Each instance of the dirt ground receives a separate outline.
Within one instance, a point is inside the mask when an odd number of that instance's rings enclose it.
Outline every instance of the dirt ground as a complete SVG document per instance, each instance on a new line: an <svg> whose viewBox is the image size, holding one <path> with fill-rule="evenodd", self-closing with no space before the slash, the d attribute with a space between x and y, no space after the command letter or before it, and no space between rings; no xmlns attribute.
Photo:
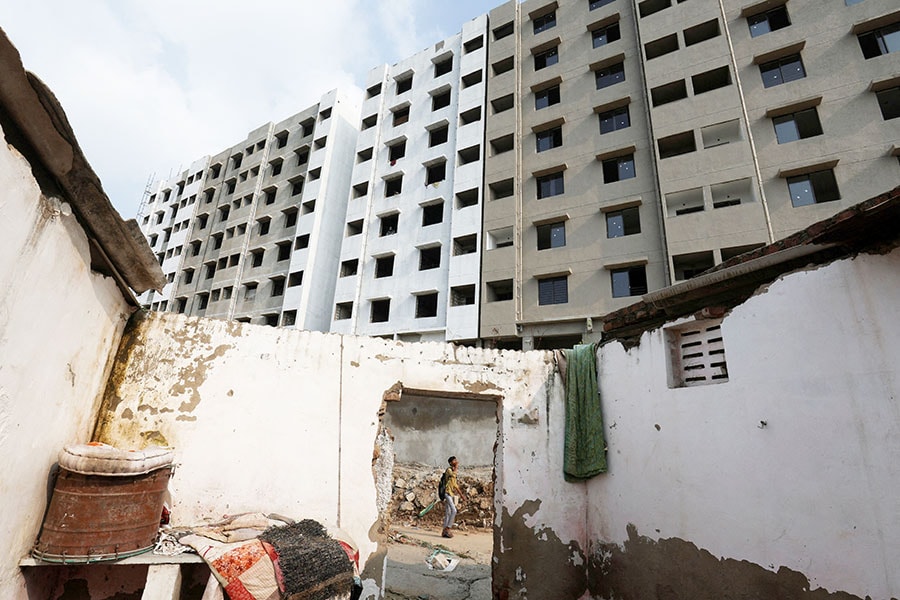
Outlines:
<svg viewBox="0 0 900 600"><path fill-rule="evenodd" d="M493 536L491 530L468 527L464 530L455 529L453 538L442 538L439 524L437 527L396 527L392 529L388 552L386 578L386 599L394 600L491 600L490 562L492 553ZM453 570L448 572L429 568L426 561L437 550L443 550L452 554L441 553L448 558L458 558L459 562Z"/></svg>

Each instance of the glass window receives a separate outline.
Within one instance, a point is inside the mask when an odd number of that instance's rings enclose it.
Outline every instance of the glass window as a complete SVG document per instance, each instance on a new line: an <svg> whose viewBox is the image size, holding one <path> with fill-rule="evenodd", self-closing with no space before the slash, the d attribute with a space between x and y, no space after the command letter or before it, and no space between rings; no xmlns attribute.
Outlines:
<svg viewBox="0 0 900 600"><path fill-rule="evenodd" d="M785 6L781 5L770 10L746 17L750 32L752 38L789 26L791 23Z"/></svg>
<svg viewBox="0 0 900 600"><path fill-rule="evenodd" d="M882 90L876 93L877 100L884 119L887 120L900 117L900 86L884 90Z"/></svg>
<svg viewBox="0 0 900 600"><path fill-rule="evenodd" d="M604 183L611 183L636 177L633 154L609 159L602 161Z"/></svg>
<svg viewBox="0 0 900 600"><path fill-rule="evenodd" d="M625 81L624 63L620 62L601 69L597 70L595 74L596 86L597 89L602 89Z"/></svg>
<svg viewBox="0 0 900 600"><path fill-rule="evenodd" d="M535 92L535 109L538 110L545 108L551 105L558 104L560 101L560 90L559 85L554 85L554 86Z"/></svg>
<svg viewBox="0 0 900 600"><path fill-rule="evenodd" d="M607 238L614 238L637 234L641 232L640 224L639 207L635 206L616 211L606 213L607 233Z"/></svg>
<svg viewBox="0 0 900 600"><path fill-rule="evenodd" d="M554 148L562 146L562 136L561 127L557 127L536 133L536 152L539 153Z"/></svg>
<svg viewBox="0 0 900 600"><path fill-rule="evenodd" d="M612 270L611 275L612 297L626 297L643 295L648 291L645 267L642 265L633 267Z"/></svg>
<svg viewBox="0 0 900 600"><path fill-rule="evenodd" d="M564 181L563 172L537 177L537 198L541 199L554 196L559 195L564 193Z"/></svg>
<svg viewBox="0 0 900 600"><path fill-rule="evenodd" d="M562 247L566 246L565 222L561 221L537 226L537 250L543 250Z"/></svg>
<svg viewBox="0 0 900 600"><path fill-rule="evenodd" d="M840 195L832 169L828 169L788 178L787 182L791 198L792 206L797 207L839 200Z"/></svg>
<svg viewBox="0 0 900 600"><path fill-rule="evenodd" d="M620 39L620 30L619 23L617 22L602 28L596 29L592 31L592 44L594 48L597 48L603 46Z"/></svg>
<svg viewBox="0 0 900 600"><path fill-rule="evenodd" d="M604 134L609 133L617 130L626 128L630 126L630 118L628 105L623 107L599 113L600 134Z"/></svg>
<svg viewBox="0 0 900 600"><path fill-rule="evenodd" d="M804 66L800 55L796 54L760 65L760 70L764 87L771 87L806 77Z"/></svg>
<svg viewBox="0 0 900 600"><path fill-rule="evenodd" d="M558 51L558 47L554 47L534 55L534 67L536 71L558 63L559 59Z"/></svg>
<svg viewBox="0 0 900 600"><path fill-rule="evenodd" d="M811 108L786 115L779 116L772 119L778 143L781 144L823 134L819 119L815 108Z"/></svg>
<svg viewBox="0 0 900 600"><path fill-rule="evenodd" d="M859 35L858 40L862 51L865 58L868 59L894 52L900 51L900 23L897 23L884 27Z"/></svg>
<svg viewBox="0 0 900 600"><path fill-rule="evenodd" d="M556 20L555 11L554 11L533 19L534 33L536 34L547 30L556 26Z"/></svg>

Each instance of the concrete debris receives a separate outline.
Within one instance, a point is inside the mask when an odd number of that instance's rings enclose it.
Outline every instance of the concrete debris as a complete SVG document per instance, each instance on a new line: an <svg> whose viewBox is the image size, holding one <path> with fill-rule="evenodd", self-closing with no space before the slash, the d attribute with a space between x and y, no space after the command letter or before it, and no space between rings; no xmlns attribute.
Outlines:
<svg viewBox="0 0 900 600"><path fill-rule="evenodd" d="M437 488L444 469L419 463L395 463L393 471L393 489L388 511L390 523L431 526L438 526L443 517L443 504L438 500L432 509L419 518L419 513L437 500ZM490 528L494 522L492 467L463 467L459 470L458 479L469 500L462 503L456 521L461 530L469 527Z"/></svg>

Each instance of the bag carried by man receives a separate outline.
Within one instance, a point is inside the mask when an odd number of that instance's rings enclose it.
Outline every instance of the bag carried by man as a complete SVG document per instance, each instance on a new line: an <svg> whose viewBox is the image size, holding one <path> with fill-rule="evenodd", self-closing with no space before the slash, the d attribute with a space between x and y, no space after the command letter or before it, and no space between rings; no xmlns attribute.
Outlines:
<svg viewBox="0 0 900 600"><path fill-rule="evenodd" d="M446 489L448 476L447 475L447 471L444 471L440 480L438 488L438 496L441 501L444 501L446 497Z"/></svg>

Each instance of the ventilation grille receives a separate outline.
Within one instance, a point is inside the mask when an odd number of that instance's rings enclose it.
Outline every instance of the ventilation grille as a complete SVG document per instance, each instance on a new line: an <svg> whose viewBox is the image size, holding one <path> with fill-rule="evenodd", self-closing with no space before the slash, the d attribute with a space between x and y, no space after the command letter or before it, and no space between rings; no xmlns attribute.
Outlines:
<svg viewBox="0 0 900 600"><path fill-rule="evenodd" d="M681 329L676 332L675 349L677 353L675 370L678 388L727 382L728 378L724 345L721 329L721 322L703 321Z"/></svg>

